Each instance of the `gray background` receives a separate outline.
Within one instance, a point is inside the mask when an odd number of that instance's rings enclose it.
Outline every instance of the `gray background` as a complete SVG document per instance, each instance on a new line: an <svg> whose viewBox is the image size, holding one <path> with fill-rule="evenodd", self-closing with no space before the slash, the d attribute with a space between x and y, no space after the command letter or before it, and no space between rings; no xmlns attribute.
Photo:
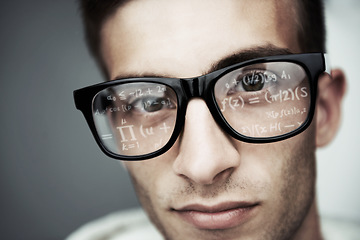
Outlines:
<svg viewBox="0 0 360 240"><path fill-rule="evenodd" d="M0 133L0 239L61 239L84 223L113 211L139 206L126 172L117 161L105 157L97 147L81 114L73 107L72 90L102 81L100 75L84 44L80 19L76 4L73 0L52 1L48 0L1 0L0 5ZM343 123L340 133L332 144L318 152L319 177L318 184L320 210L322 215L350 219L360 222L360 195L358 185L360 181L360 154L358 136L360 132L359 100L358 93L360 86L358 76L360 32L360 1L353 0L339 1L332 0L327 6L329 29L329 51L333 66L339 66L346 71L349 79L348 94L345 100Z"/></svg>

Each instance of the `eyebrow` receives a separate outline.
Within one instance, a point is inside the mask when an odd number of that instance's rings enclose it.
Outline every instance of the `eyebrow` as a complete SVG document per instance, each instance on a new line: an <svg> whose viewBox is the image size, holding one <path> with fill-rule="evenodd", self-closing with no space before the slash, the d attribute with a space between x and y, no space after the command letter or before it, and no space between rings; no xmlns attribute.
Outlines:
<svg viewBox="0 0 360 240"><path fill-rule="evenodd" d="M265 46L260 46L248 49L242 50L236 53L227 56L212 64L212 65L209 70L203 74L207 74L235 64L243 62L254 59L259 58L270 56L293 54L289 49L285 48L280 48L270 44Z"/></svg>
<svg viewBox="0 0 360 240"><path fill-rule="evenodd" d="M225 57L213 63L207 71L202 74L205 75L210 73L232 65L254 59L263 57L272 56L282 55L293 54L289 49L277 47L271 44L263 46L259 46L239 51ZM152 78L177 78L173 76L159 74L149 73L145 73L141 74L121 74L112 79L139 78L147 77Z"/></svg>

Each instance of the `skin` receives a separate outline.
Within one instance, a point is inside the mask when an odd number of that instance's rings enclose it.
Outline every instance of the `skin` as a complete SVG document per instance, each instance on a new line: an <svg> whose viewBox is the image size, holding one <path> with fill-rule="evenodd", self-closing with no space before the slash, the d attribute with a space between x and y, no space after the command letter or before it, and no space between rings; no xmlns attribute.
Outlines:
<svg viewBox="0 0 360 240"><path fill-rule="evenodd" d="M319 94L315 119L306 131L288 140L270 144L249 144L235 140L222 131L215 122L203 100L195 98L189 102L186 113L185 127L177 142L168 152L154 159L144 161L124 163L130 174L140 201L154 223L166 239L321 239L316 207L315 192L316 171L315 166L315 147L325 145L334 137L339 122L340 102L345 90L345 81L342 71L333 71L333 80L326 74L319 79ZM238 0L211 1L199 0L183 1L161 0L137 0L126 4L105 22L101 33L102 43L101 48L107 71L112 80L120 76L159 75L169 77L191 77L205 74L220 60L233 54L258 47L272 46L281 49L287 49L294 53L300 52L293 20L296 9L284 1ZM191 204L200 204L210 206L229 201L244 201L258 204L250 217L240 224L227 229L214 230L197 228L180 218L173 210Z"/></svg>

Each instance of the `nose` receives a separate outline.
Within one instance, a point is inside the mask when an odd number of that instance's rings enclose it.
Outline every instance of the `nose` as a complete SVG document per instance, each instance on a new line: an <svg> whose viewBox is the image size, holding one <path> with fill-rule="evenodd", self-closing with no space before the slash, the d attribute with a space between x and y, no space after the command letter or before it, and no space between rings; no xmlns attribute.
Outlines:
<svg viewBox="0 0 360 240"><path fill-rule="evenodd" d="M218 126L212 116L205 102L200 99L193 99L188 104L186 112L186 117L184 129L180 141L179 152L173 164L173 169L177 175L184 177L189 180L199 184L206 185L212 184L217 181L228 178L232 173L240 164L240 155L235 145L230 136L227 136Z"/></svg>

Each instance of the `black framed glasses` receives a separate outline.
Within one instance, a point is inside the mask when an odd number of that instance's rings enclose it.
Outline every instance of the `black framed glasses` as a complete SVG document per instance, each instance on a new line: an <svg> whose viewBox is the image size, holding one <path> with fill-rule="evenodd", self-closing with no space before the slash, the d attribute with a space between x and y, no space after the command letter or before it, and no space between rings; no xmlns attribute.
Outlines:
<svg viewBox="0 0 360 240"><path fill-rule="evenodd" d="M325 70L325 57L323 53L307 53L264 57L236 64L202 76L187 79L146 77L121 79L106 82L87 87L74 91L75 105L84 115L96 141L103 152L113 158L123 160L140 160L149 159L160 155L169 150L175 142L183 128L188 101L195 97L203 98L217 124L227 133L235 139L250 143L268 143L283 140L299 134L309 126L314 116L318 78Z"/></svg>

